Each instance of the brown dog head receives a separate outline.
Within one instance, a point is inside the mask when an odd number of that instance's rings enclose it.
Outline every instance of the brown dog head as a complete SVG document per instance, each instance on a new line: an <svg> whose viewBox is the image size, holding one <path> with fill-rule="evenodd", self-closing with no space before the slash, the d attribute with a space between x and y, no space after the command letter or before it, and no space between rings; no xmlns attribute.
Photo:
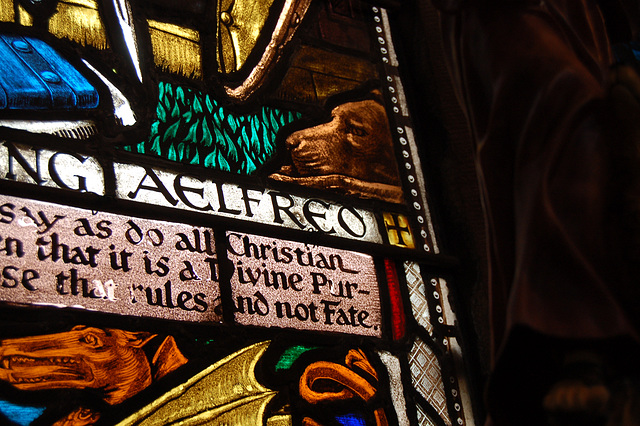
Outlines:
<svg viewBox="0 0 640 426"><path fill-rule="evenodd" d="M365 181L378 182L397 185L399 182L397 168L393 153L391 135L385 111L382 105L372 99L345 103L334 108L331 114L332 118L329 122L295 132L287 138L286 142L291 154L293 165L299 176L344 175Z"/></svg>
<svg viewBox="0 0 640 426"><path fill-rule="evenodd" d="M334 108L331 113L331 121L294 132L285 141L291 155L292 165L284 167L277 173L270 176L275 179L285 181L294 181L300 184L325 189L334 189L368 198L379 198L389 201L398 202L401 197L400 182L388 121L384 108L379 102L372 100L364 100L344 103Z"/></svg>

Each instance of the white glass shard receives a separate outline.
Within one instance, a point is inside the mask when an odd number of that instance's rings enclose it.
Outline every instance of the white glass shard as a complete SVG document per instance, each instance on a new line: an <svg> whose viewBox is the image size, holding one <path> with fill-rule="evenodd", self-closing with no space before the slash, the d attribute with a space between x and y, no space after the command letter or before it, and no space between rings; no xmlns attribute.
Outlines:
<svg viewBox="0 0 640 426"><path fill-rule="evenodd" d="M418 338L414 342L413 346L409 354L409 362L413 386L432 406L438 413L447 425L452 425L446 403L446 397L440 364L436 356L426 343Z"/></svg>
<svg viewBox="0 0 640 426"><path fill-rule="evenodd" d="M463 420L465 425L470 426L475 426L475 421L470 396L470 391L466 377L463 359L462 350L455 337L450 337L449 341L457 376L458 387L463 410L462 411L462 417L458 412L459 417Z"/></svg>
<svg viewBox="0 0 640 426"><path fill-rule="evenodd" d="M446 325L455 326L457 321L456 316L451 306L449 295L448 285L445 279L440 278L438 279L440 294L440 301L443 308L443 312L444 320Z"/></svg>
<svg viewBox="0 0 640 426"><path fill-rule="evenodd" d="M138 78L141 83L143 81L140 65L136 35L130 6L127 0L113 0L113 4L116 12L116 16L128 51L130 59L135 69Z"/></svg>
<svg viewBox="0 0 640 426"><path fill-rule="evenodd" d="M91 137L97 134L97 128L94 122L90 120L67 121L61 120L42 121L34 120L8 120L0 120L0 126L20 130L24 130L33 133L49 134L66 138L83 140Z"/></svg>
<svg viewBox="0 0 640 426"><path fill-rule="evenodd" d="M86 66L92 70L105 84L109 90L112 97L114 110L114 114L121 122L125 126L133 126L137 121L133 110L130 103L120 90L86 60L83 60Z"/></svg>
<svg viewBox="0 0 640 426"><path fill-rule="evenodd" d="M428 302L426 296L424 282L421 275L419 265L414 262L405 262L404 267L409 293L410 300L414 317L418 323L427 330L429 334L432 334L433 330L430 317Z"/></svg>
<svg viewBox="0 0 640 426"><path fill-rule="evenodd" d="M399 65L394 46L391 42L390 37L387 37L388 54L390 58L390 65L396 67ZM391 33L388 15L386 9L382 8L380 11L382 18L382 23L385 35Z"/></svg>
<svg viewBox="0 0 640 426"><path fill-rule="evenodd" d="M410 423L407 414L406 399L405 401L400 362L397 357L386 351L381 350L377 351L380 358L387 370L389 377L391 397L392 401L397 417L399 425L409 425Z"/></svg>
<svg viewBox="0 0 640 426"><path fill-rule="evenodd" d="M436 426L436 425L431 419L423 410L418 404L417 407L417 413L418 425L421 426Z"/></svg>
<svg viewBox="0 0 640 426"><path fill-rule="evenodd" d="M435 254L439 254L439 249L427 201L426 196L426 188L422 171L422 166L419 158L417 145L413 131L410 127L405 127L406 134L408 139L414 165L414 171L417 177L417 182L420 189L420 194L426 217L428 229L434 246L433 250Z"/></svg>

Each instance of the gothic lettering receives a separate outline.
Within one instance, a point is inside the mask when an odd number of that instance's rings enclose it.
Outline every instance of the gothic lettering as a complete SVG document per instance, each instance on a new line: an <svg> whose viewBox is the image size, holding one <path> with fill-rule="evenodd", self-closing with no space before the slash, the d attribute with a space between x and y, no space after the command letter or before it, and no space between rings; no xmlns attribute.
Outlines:
<svg viewBox="0 0 640 426"><path fill-rule="evenodd" d="M104 196L104 176L99 162L93 157L71 152L57 151L41 148L34 148L24 145L4 141L0 147L0 178L8 180L49 187L53 187L76 192L90 192Z"/></svg>
<svg viewBox="0 0 640 426"><path fill-rule="evenodd" d="M172 206L176 206L178 202L170 193L156 174L153 169L149 168L145 168L146 173L140 181L136 189L128 193L128 198L135 199L137 196L139 191L144 190L154 192L161 194L168 203ZM151 180L153 186L143 184L148 176Z"/></svg>
<svg viewBox="0 0 640 426"><path fill-rule="evenodd" d="M339 332L372 336L381 336L381 316L375 267L371 257L357 253L236 232L227 232L228 259L235 265L231 278L232 297L235 305L234 319L241 324Z"/></svg>
<svg viewBox="0 0 640 426"><path fill-rule="evenodd" d="M381 312L376 268L372 257L364 254L306 243L228 231L219 243L212 228L99 212L0 195L0 256L7 261L0 269L0 300L26 304L39 303L121 314L187 321L221 322L221 296L228 297L229 315L240 325L275 327L337 332L377 337L381 336ZM328 217L333 208L326 202L315 200L310 202L307 209L295 210L296 198L271 194L268 199L275 201L281 220L291 220L290 214L330 232ZM207 191L200 192L196 182L183 177L178 187L198 206L203 206ZM254 214L261 205L259 191L236 190L244 194L244 202L225 205L230 209L243 206ZM220 286L221 268L224 274L230 292L221 294ZM217 248L223 248L224 269L220 267ZM139 191L154 180L148 175Z"/></svg>
<svg viewBox="0 0 640 426"><path fill-rule="evenodd" d="M0 195L0 257L6 260L0 268L0 301L21 304L39 304L70 307L119 314L202 322L217 322L221 320L221 311L208 308L219 296L219 274L213 229L95 211ZM259 309L265 310L258 300ZM289 281L296 285L296 278Z"/></svg>

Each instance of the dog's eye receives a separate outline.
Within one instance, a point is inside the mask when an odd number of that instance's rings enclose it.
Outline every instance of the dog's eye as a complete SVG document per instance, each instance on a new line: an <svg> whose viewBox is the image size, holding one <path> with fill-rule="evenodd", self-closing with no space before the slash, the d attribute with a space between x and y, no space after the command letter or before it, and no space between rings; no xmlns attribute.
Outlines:
<svg viewBox="0 0 640 426"><path fill-rule="evenodd" d="M368 134L364 127L351 123L347 123L346 128L347 133L355 135L360 137L368 135Z"/></svg>

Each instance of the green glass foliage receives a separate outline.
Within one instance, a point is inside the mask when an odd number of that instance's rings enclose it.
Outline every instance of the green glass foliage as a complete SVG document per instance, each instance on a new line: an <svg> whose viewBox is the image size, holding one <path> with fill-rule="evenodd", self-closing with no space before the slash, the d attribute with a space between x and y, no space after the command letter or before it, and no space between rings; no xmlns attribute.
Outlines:
<svg viewBox="0 0 640 426"><path fill-rule="evenodd" d="M125 147L126 151L155 155L177 162L200 165L210 168L244 174L251 174L275 154L275 136L283 126L300 118L301 113L264 106L254 113L250 114L236 115L226 110L207 94L161 81L159 85L159 99L156 110L156 120L152 123L148 139L138 144Z"/></svg>
<svg viewBox="0 0 640 426"><path fill-rule="evenodd" d="M275 367L276 371L289 369L298 358L304 353L310 350L319 348L314 346L313 347L298 345L287 348L284 352Z"/></svg>

